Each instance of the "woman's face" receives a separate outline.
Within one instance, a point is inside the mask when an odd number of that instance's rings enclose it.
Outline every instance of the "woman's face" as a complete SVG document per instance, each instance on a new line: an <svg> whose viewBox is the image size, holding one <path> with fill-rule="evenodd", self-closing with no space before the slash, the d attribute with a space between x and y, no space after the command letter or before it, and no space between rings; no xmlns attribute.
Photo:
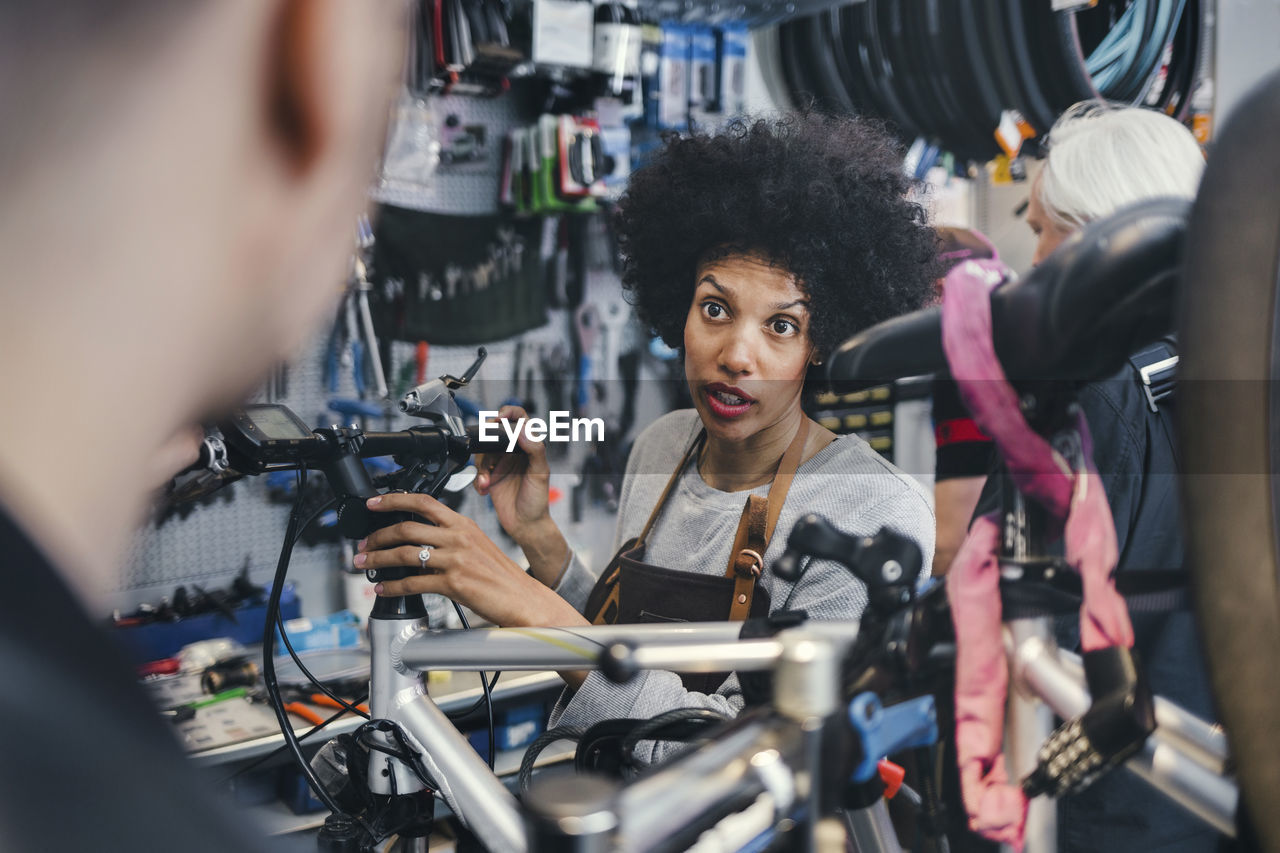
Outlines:
<svg viewBox="0 0 1280 853"><path fill-rule="evenodd" d="M692 398L710 437L739 442L779 423L799 409L803 379L815 351L809 339L808 297L792 273L752 254L736 254L698 265L694 297L684 327L685 371Z"/></svg>
<svg viewBox="0 0 1280 853"><path fill-rule="evenodd" d="M1062 227L1050 217L1040 198L1040 183L1044 172L1040 172L1033 181L1026 218L1027 225L1031 228L1036 239L1036 246L1032 261L1033 266L1038 265L1050 256L1076 229Z"/></svg>

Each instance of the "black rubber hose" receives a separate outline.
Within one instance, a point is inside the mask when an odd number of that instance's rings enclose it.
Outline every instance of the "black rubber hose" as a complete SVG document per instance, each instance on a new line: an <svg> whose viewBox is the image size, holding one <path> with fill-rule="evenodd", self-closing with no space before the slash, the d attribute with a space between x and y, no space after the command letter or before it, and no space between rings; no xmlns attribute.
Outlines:
<svg viewBox="0 0 1280 853"><path fill-rule="evenodd" d="M878 43L892 73L888 82L895 90L899 100L912 118L912 122L922 131L922 135L932 140L941 136L948 129L938 107L929 101L927 91L920 85L906 35L906 8L900 0L866 0L866 4L875 8L877 28L872 36Z"/></svg>
<svg viewBox="0 0 1280 853"><path fill-rule="evenodd" d="M919 15L916 21L916 33L922 47L925 71L939 101L949 112L952 124L963 134L950 148L963 160L987 160L996 153L993 135L998 119L998 109L991 113L978 90L971 65L966 56L950 15L957 4L956 0L917 0Z"/></svg>
<svg viewBox="0 0 1280 853"><path fill-rule="evenodd" d="M1029 38L1037 45L1031 53L1044 87L1045 96L1054 112L1060 114L1075 103L1101 97L1087 71L1076 26L1076 16L1070 12L1053 10L1050 3L1029 3L1026 9L1026 22Z"/></svg>
<svg viewBox="0 0 1280 853"><path fill-rule="evenodd" d="M850 50L849 41L845 33L844 17L840 8L833 8L823 13L825 20L824 26L837 72L858 113L874 116L881 116L869 92L859 65L856 48Z"/></svg>
<svg viewBox="0 0 1280 853"><path fill-rule="evenodd" d="M1031 59L1031 47L1028 43L1027 30L1025 22L1023 0L1006 0L1003 4L1005 37L1015 73L1026 101L1024 116L1030 120L1039 132L1047 131L1057 119L1058 113L1049 103L1045 96L1042 82Z"/></svg>
<svg viewBox="0 0 1280 853"><path fill-rule="evenodd" d="M846 86L836 60L839 49L829 26L830 15L822 13L799 20L794 44L800 48L797 58L805 72L805 76L819 97L819 105L841 114L850 115L858 112L857 106Z"/></svg>
<svg viewBox="0 0 1280 853"><path fill-rule="evenodd" d="M863 37L862 4L842 6L831 10L831 14L839 19L838 33L843 48L841 52L849 66L851 78L858 80L863 96L864 111L880 118L891 124L903 136L907 136L907 129L901 126L899 117L889 106L871 69L871 49Z"/></svg>
<svg viewBox="0 0 1280 853"><path fill-rule="evenodd" d="M985 50L980 30L979 13L980 0L957 0L941 5L948 24L946 28L952 35L953 66L968 71L970 95L968 99L971 108L983 121L986 131L982 159L989 159L1000 152L994 135L999 123L1002 110L1007 106L1001 99L995 76Z"/></svg>
<svg viewBox="0 0 1280 853"><path fill-rule="evenodd" d="M851 8L858 13L857 22L858 37L862 46L862 55L869 79L879 94L886 111L885 116L897 124L906 140L926 134L924 127L901 100L896 83L895 71L885 53L879 34L879 12L876 0L866 0Z"/></svg>

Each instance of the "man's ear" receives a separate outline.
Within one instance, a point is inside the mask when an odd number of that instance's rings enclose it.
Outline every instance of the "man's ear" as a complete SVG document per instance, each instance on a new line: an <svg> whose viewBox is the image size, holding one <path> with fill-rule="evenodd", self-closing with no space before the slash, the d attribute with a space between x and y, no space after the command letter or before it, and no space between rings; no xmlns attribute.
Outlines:
<svg viewBox="0 0 1280 853"><path fill-rule="evenodd" d="M269 68L268 123L279 139L281 155L295 172L304 172L316 162L331 139L333 106L326 103L327 77L330 66L325 63L326 39L332 24L329 0L277 0L273 32L269 45L272 61Z"/></svg>

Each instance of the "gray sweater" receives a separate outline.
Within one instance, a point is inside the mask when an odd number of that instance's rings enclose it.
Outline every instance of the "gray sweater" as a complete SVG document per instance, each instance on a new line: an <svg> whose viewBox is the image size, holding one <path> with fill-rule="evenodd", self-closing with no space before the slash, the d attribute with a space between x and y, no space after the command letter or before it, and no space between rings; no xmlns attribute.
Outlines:
<svg viewBox="0 0 1280 853"><path fill-rule="evenodd" d="M842 436L799 467L765 555L766 570L759 581L770 595L770 611L805 610L813 620L857 620L866 604L865 588L846 568L829 561L812 561L797 583L785 582L767 569L785 550L786 536L801 515L815 511L848 533L868 536L887 526L917 541L925 558L922 578L928 576L934 547L935 521L929 498L923 487L891 465L857 436ZM645 561L651 564L698 574L723 575L748 492L722 492L707 485L693 465L687 466L648 538ZM714 695L687 691L675 673L647 672L625 685L614 685L598 673L591 673L578 691L565 691L553 711L550 725L586 727L608 718L648 718L673 709L689 707L709 708L733 717L745 705L736 676L730 676ZM702 426L695 410L681 410L665 415L642 432L631 451L622 488L614 549L639 534L669 478ZM581 611L603 565L593 573L575 555L555 588L558 593ZM674 745L659 744L640 757L655 761ZM769 485L752 490L766 496Z"/></svg>

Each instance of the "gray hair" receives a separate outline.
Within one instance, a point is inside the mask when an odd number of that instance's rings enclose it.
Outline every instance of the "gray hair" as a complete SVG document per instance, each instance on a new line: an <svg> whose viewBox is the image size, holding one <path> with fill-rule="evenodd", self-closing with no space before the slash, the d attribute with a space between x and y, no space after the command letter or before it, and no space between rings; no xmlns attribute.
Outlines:
<svg viewBox="0 0 1280 853"><path fill-rule="evenodd" d="M1195 196L1204 165L1204 154L1188 129L1171 117L1150 109L1114 105L1096 100L1075 104L1058 119L1048 135L1047 148L1049 154L1038 183L1039 200L1047 215L1060 227L1074 229L1129 204L1153 197L1168 196L1191 198Z"/></svg>

